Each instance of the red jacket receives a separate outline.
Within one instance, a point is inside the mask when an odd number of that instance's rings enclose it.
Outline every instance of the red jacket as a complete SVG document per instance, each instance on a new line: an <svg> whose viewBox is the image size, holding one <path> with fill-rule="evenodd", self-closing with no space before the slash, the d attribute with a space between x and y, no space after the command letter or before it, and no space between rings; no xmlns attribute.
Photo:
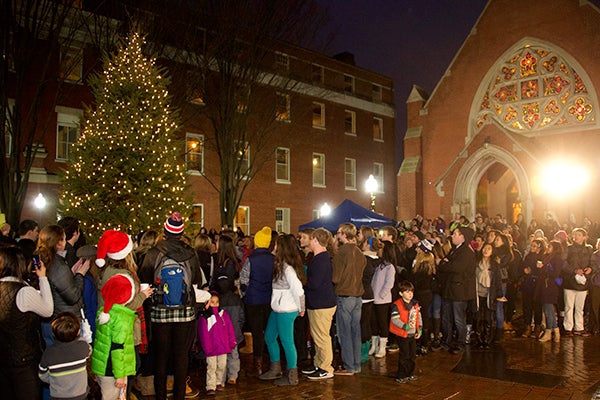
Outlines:
<svg viewBox="0 0 600 400"><path fill-rule="evenodd" d="M416 301L412 301L413 306L409 309L406 309L402 298L400 298L394 302L392 308L392 318L389 325L389 331L394 334L401 337L408 338L410 327L409 318L411 310L415 310L414 321L414 325L415 333L421 333L421 329L422 319L420 311L420 307ZM399 327L392 322L392 320L396 314L396 309L400 321L403 325L403 327Z"/></svg>

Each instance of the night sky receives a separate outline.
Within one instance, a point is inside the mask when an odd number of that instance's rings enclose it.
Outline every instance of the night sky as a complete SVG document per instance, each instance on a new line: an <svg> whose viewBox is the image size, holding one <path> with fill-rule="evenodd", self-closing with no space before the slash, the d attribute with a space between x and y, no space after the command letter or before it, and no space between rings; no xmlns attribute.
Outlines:
<svg viewBox="0 0 600 400"><path fill-rule="evenodd" d="M319 0L329 10L331 22L325 29L335 37L325 53L332 55L345 51L353 53L358 66L393 78L395 91L397 144L399 149L396 168L400 165L402 140L406 127L406 102L413 84L418 85L430 94L444 73L486 5L487 0Z"/></svg>

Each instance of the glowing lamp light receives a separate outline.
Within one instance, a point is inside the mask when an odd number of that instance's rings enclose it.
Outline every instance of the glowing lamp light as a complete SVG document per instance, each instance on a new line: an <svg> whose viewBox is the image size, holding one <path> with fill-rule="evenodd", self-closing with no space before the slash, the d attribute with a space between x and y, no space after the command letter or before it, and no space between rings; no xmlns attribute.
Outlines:
<svg viewBox="0 0 600 400"><path fill-rule="evenodd" d="M331 211L331 207L326 203L324 203L320 208L320 217L324 217L330 215Z"/></svg>
<svg viewBox="0 0 600 400"><path fill-rule="evenodd" d="M35 199L34 202L34 206L39 210L41 210L46 207L47 201L45 198L42 193L39 193Z"/></svg>
<svg viewBox="0 0 600 400"><path fill-rule="evenodd" d="M588 182L589 178L588 172L580 166L565 162L555 162L545 168L542 178L542 186L549 194L556 195L569 195L573 192L585 187Z"/></svg>

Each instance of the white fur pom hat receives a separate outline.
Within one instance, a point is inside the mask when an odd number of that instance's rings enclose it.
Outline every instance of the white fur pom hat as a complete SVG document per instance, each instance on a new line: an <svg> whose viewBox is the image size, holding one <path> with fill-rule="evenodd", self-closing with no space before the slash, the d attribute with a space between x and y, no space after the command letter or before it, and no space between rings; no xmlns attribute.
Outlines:
<svg viewBox="0 0 600 400"><path fill-rule="evenodd" d="M98 324L106 324L110 319L109 312L114 304L119 304L124 305L130 302L133 298L135 294L135 286L132 278L125 274L116 274L107 280L101 290L101 293L104 300L104 304L102 312L98 315Z"/></svg>
<svg viewBox="0 0 600 400"><path fill-rule="evenodd" d="M133 242L129 236L124 232L113 230L108 230L103 234L98 243L98 247L96 261L96 266L103 267L106 263L105 257L115 260L120 260L125 258L133 249Z"/></svg>

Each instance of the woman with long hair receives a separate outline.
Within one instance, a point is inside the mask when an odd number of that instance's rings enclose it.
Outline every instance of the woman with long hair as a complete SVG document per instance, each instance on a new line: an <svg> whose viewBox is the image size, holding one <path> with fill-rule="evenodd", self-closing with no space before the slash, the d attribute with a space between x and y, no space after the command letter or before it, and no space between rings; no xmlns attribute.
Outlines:
<svg viewBox="0 0 600 400"><path fill-rule="evenodd" d="M159 233L154 230L149 230L144 232L140 238L138 246L134 253L135 263L139 268L143 263L146 254L151 248L155 246L159 239Z"/></svg>
<svg viewBox="0 0 600 400"><path fill-rule="evenodd" d="M502 337L504 324L504 305L508 300L506 297L507 287L509 280L509 272L510 264L513 260L514 256L509 240L506 235L500 232L496 232L496 236L493 242L494 248L492 260L492 267L499 276L501 280L502 290L501 296L496 297L496 330L494 340L494 342L499 343Z"/></svg>
<svg viewBox="0 0 600 400"><path fill-rule="evenodd" d="M374 259L375 263L373 277L370 284L373 293L374 303L373 317L371 319L371 332L372 330L371 345L368 354L373 355L377 358L385 357L386 351L386 347L389 334L389 318L390 308L392 301L392 291L394 287L396 271L395 266L397 264L395 244L388 241L383 241L381 247L374 238L374 245L381 248L381 257ZM367 266L369 263L369 258L367 258Z"/></svg>
<svg viewBox="0 0 600 400"><path fill-rule="evenodd" d="M192 248L193 247L197 254L199 259L203 275L203 280L210 281L212 272L215 266L215 261L213 255L211 254L212 246L212 240L208 235L200 233L194 239Z"/></svg>
<svg viewBox="0 0 600 400"><path fill-rule="evenodd" d="M562 256L563 249L561 243L555 239L549 242L544 259L535 263L538 270L538 277L536 284L534 296L534 300L541 304L546 320L546 327L544 332L538 341L545 342L551 340L553 336L555 342L560 342L560 329L558 328L557 317L555 308L558 304L559 297L560 277L564 264Z"/></svg>
<svg viewBox="0 0 600 400"><path fill-rule="evenodd" d="M64 257L66 254L66 239L64 229L57 225L50 225L43 228L40 232L38 240L38 245L35 253L39 255L42 262L46 265L48 280L51 288L54 306L53 317L64 312L70 312L81 317L81 311L84 306L83 296L84 276L89 268L89 260L82 262L81 260L76 263L73 268L74 272L69 267ZM42 334L47 346L54 343L51 328L49 322L42 322Z"/></svg>
<svg viewBox="0 0 600 400"><path fill-rule="evenodd" d="M501 278L498 270L493 268L493 256L494 246L490 243L484 243L480 252L478 252L478 260L476 272L477 292L477 311L476 316L475 331L478 337L479 347L484 348L488 348L491 342L493 333L492 328L496 306L497 298L502 297L502 291Z"/></svg>
<svg viewBox="0 0 600 400"><path fill-rule="evenodd" d="M545 240L536 239L531 242L529 253L524 257L522 265L522 275L520 288L522 296L522 300L523 316L525 324L525 330L522 336L539 338L541 332L542 312L542 305L534 300L534 296L536 285L540 270L537 266L538 261L542 261L545 256L546 250ZM534 321L534 328L532 332L531 328L532 316Z"/></svg>
<svg viewBox="0 0 600 400"><path fill-rule="evenodd" d="M423 333L417 341L417 354L420 355L426 354L429 348L431 338L430 333L433 333L433 340L439 331L439 326L434 326L434 322L432 309L433 305L433 292L436 269L433 243L425 239L416 244L417 253L414 263L412 272L414 288L414 296L419 302L423 323Z"/></svg>
<svg viewBox="0 0 600 400"><path fill-rule="evenodd" d="M222 275L234 281L238 279L239 275L240 263L235 245L233 239L226 235L220 235L218 242L217 255L217 265L213 272L210 283L210 289L217 291L218 289L217 281Z"/></svg>
<svg viewBox="0 0 600 400"><path fill-rule="evenodd" d="M371 285L375 270L379 262L378 253L382 247L381 243L378 239L368 235L359 234L364 239L359 242L359 246L366 258L366 265L363 271L362 280L364 291L361 297L362 301L360 326L361 324L361 359L363 363L368 360L369 352L369 342L372 338L371 321L374 301L373 290ZM360 232L366 227L361 227Z"/></svg>
<svg viewBox="0 0 600 400"><path fill-rule="evenodd" d="M289 234L284 234L277 238L275 248L275 260L274 264L271 303L272 312L270 313L265 333L265 341L268 349L271 362L270 369L258 377L262 380L275 380L275 386L298 385L297 354L294 341L294 320L299 315L304 315L305 309L305 299L303 287L299 274L303 269L302 258L295 237ZM283 377L281 372L280 353L278 338L285 352L287 375Z"/></svg>
<svg viewBox="0 0 600 400"><path fill-rule="evenodd" d="M41 387L38 375L38 366L42 353L42 348L40 326L40 317L50 317L53 312L53 305L51 289L46 274L46 267L43 261L33 270L39 279L39 292L25 282L24 277L27 272L27 265L21 249L15 246L0 248L0 355L0 398L25 400L41 398Z"/></svg>

